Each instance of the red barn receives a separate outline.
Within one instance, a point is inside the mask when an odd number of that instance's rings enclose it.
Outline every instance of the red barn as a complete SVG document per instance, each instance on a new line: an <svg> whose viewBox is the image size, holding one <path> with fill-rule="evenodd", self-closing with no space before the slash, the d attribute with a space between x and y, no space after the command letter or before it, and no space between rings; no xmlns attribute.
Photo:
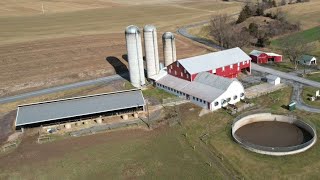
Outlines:
<svg viewBox="0 0 320 180"><path fill-rule="evenodd" d="M238 48L234 48L222 51L207 54L189 58L179 60L174 62L167 67L168 74L172 75L176 77L190 81L194 80L198 73L203 72L208 72L219 76L231 78L236 78L241 71L246 71L251 73L251 58L247 54L237 47Z"/></svg>
<svg viewBox="0 0 320 180"><path fill-rule="evenodd" d="M250 57L251 57L253 62L255 62L259 64L264 64L270 62L281 62L282 60L282 55L281 55L274 53L269 53L256 50L254 50L250 53Z"/></svg>

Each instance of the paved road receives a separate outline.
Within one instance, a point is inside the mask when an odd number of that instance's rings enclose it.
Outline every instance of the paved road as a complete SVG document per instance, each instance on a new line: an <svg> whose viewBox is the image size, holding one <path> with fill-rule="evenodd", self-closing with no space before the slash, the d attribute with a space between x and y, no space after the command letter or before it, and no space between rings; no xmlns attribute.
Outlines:
<svg viewBox="0 0 320 180"><path fill-rule="evenodd" d="M303 86L302 84L295 83L291 83L293 87L293 93L291 99L291 100L296 102L296 107L299 109L304 110L310 112L316 113L320 113L320 109L315 108L308 105L304 103L304 102L301 97L302 90Z"/></svg>
<svg viewBox="0 0 320 180"><path fill-rule="evenodd" d="M100 84L104 83L108 83L116 80L120 80L125 78L128 77L128 73L124 73L126 74L108 76L108 77L99 78L97 79L80 82L66 85L56 87L45 89L40 90L31 92L8 97L0 98L0 104L2 104L24 99L36 96L38 96L53 93L66 90L83 87L87 86Z"/></svg>
<svg viewBox="0 0 320 180"><path fill-rule="evenodd" d="M306 85L315 87L320 88L320 83L315 81L313 81L300 77L291 74L285 73L280 71L265 67L260 66L254 63L253 62L251 68L256 71L272 74L280 77L284 79L290 80Z"/></svg>

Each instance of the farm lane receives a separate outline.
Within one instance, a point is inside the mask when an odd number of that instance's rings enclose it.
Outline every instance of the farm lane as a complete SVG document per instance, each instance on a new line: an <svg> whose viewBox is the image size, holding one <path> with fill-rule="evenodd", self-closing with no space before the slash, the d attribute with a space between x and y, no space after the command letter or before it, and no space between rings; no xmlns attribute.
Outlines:
<svg viewBox="0 0 320 180"><path fill-rule="evenodd" d="M120 75L118 74L114 75L96 79L85 81L69 84L61 86L54 87L40 90L30 92L13 96L6 97L2 98L0 98L0 104L8 103L24 99L37 96L54 93L56 92L78 88L87 86L100 84L105 83L109 83L113 81L118 80L124 79L124 77L128 76L128 73L125 73Z"/></svg>

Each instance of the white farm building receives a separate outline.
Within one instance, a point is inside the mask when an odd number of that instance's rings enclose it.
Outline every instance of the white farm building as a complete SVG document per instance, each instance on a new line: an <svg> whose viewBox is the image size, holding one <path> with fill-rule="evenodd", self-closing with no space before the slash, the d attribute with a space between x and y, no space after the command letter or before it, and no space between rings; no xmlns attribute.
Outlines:
<svg viewBox="0 0 320 180"><path fill-rule="evenodd" d="M193 81L183 80L185 79L178 78L169 74L163 76L159 79L155 83L157 87L182 98L184 98L197 105L203 108L208 109L212 111L219 109L228 105L229 104L234 104L240 101L240 99L244 99L244 88L240 82L236 79L232 79L219 76L212 74L208 72L202 72L197 74L197 75Z"/></svg>

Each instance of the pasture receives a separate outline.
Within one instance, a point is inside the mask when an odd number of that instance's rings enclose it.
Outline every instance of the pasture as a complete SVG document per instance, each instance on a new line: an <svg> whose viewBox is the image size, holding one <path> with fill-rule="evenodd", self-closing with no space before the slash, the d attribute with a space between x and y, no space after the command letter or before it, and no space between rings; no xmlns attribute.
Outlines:
<svg viewBox="0 0 320 180"><path fill-rule="evenodd" d="M173 127L163 126L151 131L144 129L125 129L76 138L64 137L51 143L39 144L34 144L34 137L26 137L17 149L10 153L0 155L0 178L7 178L48 179L54 178L58 174L62 177L73 179L91 177L98 178L107 177L111 179L185 179L227 179L222 169L226 168L237 177L248 179L258 179L262 177L273 179L316 178L319 172L315 171L320 165L316 160L319 155L320 146L317 144L306 152L297 155L281 157L274 157L253 153L242 148L234 142L231 136L231 125L234 117L221 110L199 117L201 109L191 103L178 106L182 123ZM253 100L257 107L264 109L270 109L272 113L287 114L288 110L282 107L290 102L291 88L286 88ZM296 110L294 113L314 123L319 131L320 127L317 114L308 113ZM203 143L199 138L207 134L207 144ZM218 164L214 162L214 157L219 159ZM32 169L33 173L29 173Z"/></svg>

